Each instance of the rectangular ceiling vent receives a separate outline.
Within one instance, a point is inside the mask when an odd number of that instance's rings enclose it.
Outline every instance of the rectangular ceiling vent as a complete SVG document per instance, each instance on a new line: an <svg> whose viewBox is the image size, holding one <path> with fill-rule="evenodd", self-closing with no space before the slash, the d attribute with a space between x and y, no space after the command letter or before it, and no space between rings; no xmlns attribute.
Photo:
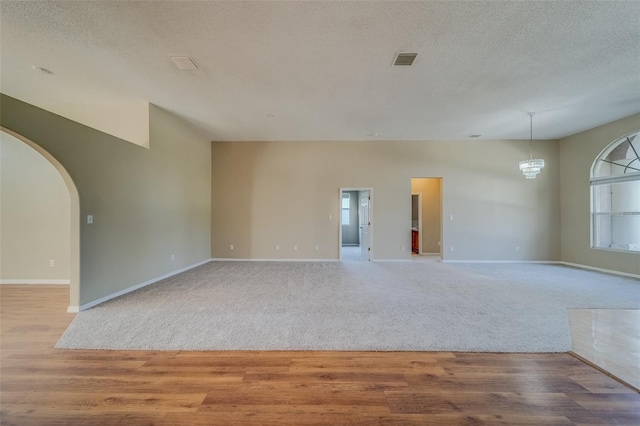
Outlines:
<svg viewBox="0 0 640 426"><path fill-rule="evenodd" d="M417 56L417 53L406 53L402 52L397 54L393 65L396 66L411 66Z"/></svg>
<svg viewBox="0 0 640 426"><path fill-rule="evenodd" d="M198 69L198 68L194 61L188 56L170 56L171 61L172 61L177 68L181 70L193 70Z"/></svg>

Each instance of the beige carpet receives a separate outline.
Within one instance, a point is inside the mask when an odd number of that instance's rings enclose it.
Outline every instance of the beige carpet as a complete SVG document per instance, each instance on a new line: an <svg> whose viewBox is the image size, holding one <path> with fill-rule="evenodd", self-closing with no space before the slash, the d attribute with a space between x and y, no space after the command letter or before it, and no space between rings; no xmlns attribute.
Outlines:
<svg viewBox="0 0 640 426"><path fill-rule="evenodd" d="M567 308L619 308L636 309L640 307L640 281L632 279L554 265L532 264L448 264L436 262L379 263L375 262L212 262L80 313L57 343L58 348L186 350L358 350L536 352L565 352L571 348Z"/></svg>

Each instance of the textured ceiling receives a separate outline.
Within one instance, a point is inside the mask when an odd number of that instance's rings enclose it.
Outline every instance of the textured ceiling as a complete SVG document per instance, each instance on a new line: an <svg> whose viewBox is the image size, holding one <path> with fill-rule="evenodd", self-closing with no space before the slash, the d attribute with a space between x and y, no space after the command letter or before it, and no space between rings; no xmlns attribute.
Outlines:
<svg viewBox="0 0 640 426"><path fill-rule="evenodd" d="M526 139L530 136L528 111L534 111L534 139L561 138L640 111L640 2L527 1L430 2L174 2L59 1L1 1L1 91L33 104L149 101L202 127L212 140L387 140L464 139L475 133L483 138ZM190 55L200 67L194 71L178 71L167 55ZM397 51L418 52L413 67L391 67ZM32 64L52 70L51 75L31 71Z"/></svg>

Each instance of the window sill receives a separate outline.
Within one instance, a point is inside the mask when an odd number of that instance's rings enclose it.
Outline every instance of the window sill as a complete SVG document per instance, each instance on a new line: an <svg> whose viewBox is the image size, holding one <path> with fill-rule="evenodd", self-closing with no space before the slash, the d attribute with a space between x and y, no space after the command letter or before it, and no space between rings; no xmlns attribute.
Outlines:
<svg viewBox="0 0 640 426"><path fill-rule="evenodd" d="M635 254L640 255L640 251L616 249L599 247L592 247L594 246L590 247L592 250L596 250L608 252L622 253L631 254Z"/></svg>

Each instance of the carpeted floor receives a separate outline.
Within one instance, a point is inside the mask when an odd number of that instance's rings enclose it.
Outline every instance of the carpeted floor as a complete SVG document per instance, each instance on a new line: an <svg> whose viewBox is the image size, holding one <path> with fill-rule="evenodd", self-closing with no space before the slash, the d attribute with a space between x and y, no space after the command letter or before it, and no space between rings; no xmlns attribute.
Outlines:
<svg viewBox="0 0 640 426"><path fill-rule="evenodd" d="M536 264L448 264L434 261L392 263L358 262L212 262L103 304L78 314L57 344L56 348L168 350L363 350L519 352L565 352L571 348L567 308L640 308L640 280L554 265Z"/></svg>

